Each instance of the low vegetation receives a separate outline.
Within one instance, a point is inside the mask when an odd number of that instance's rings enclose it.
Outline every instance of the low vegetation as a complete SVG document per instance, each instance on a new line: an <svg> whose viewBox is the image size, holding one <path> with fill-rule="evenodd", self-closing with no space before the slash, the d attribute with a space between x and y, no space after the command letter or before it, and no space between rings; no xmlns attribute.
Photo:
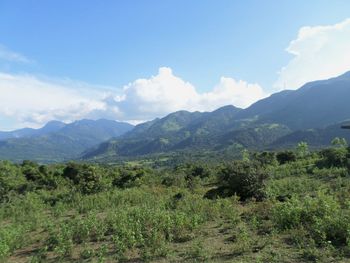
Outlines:
<svg viewBox="0 0 350 263"><path fill-rule="evenodd" d="M28 161L18 164L5 161L0 162L0 262L7 262L304 262L350 262L350 153L344 141L337 140L331 148L311 153L305 143L300 143L294 151L243 153L243 160L234 160L215 164L211 162L195 163L189 162L175 166L152 167L146 164L104 165L71 162L63 164L41 165Z"/></svg>

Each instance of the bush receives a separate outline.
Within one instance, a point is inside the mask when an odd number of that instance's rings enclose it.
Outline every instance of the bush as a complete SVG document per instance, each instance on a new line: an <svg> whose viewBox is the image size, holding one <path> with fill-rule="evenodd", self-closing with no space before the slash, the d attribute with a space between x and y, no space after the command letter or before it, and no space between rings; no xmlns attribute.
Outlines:
<svg viewBox="0 0 350 263"><path fill-rule="evenodd" d="M262 165L265 166L270 165L275 166L277 165L277 161L276 154L275 152L265 152L267 151L259 153L254 153L253 155L253 159L258 162Z"/></svg>
<svg viewBox="0 0 350 263"><path fill-rule="evenodd" d="M283 152L278 152L276 156L277 160L279 163L280 164L284 164L290 162L295 162L297 158L295 152L291 151L281 151Z"/></svg>
<svg viewBox="0 0 350 263"><path fill-rule="evenodd" d="M10 254L11 252L17 248L21 247L22 244L24 240L23 236L24 232L24 228L23 228L19 226L8 226L6 227L2 227L0 230L0 261Z"/></svg>
<svg viewBox="0 0 350 263"><path fill-rule="evenodd" d="M318 162L318 166L322 168L327 167L325 168L338 167L349 167L349 154L347 149L343 147L339 148L330 148L322 150L320 153L322 159Z"/></svg>
<svg viewBox="0 0 350 263"><path fill-rule="evenodd" d="M102 177L101 173L98 168L90 165L84 164L69 163L65 168L63 172L63 177L67 178L73 182L83 194L89 194L96 193L104 189L105 186Z"/></svg>
<svg viewBox="0 0 350 263"><path fill-rule="evenodd" d="M26 187L27 183L26 179L25 178L18 167L6 161L1 161L0 164L0 203L8 199L8 195L10 192L19 193L23 193Z"/></svg>
<svg viewBox="0 0 350 263"><path fill-rule="evenodd" d="M265 187L264 183L268 176L266 171L258 163L250 162L239 161L235 161L229 164L228 164L222 168L219 172L218 176L219 184L219 188L228 196L237 195L243 200L250 198L255 198L259 201L265 197L264 187Z"/></svg>
<svg viewBox="0 0 350 263"><path fill-rule="evenodd" d="M127 188L132 187L139 186L141 178L145 176L147 172L143 169L139 167L125 167L119 170L119 177L115 178L114 182L113 180L113 185L122 188Z"/></svg>
<svg viewBox="0 0 350 263"><path fill-rule="evenodd" d="M277 204L273 212L273 219L279 229L284 230L289 229L304 228L309 234L316 244L321 245L327 244L329 242L336 246L348 245L350 241L350 208L342 208L338 202L331 196L320 193L315 197L298 198L294 197L286 202Z"/></svg>

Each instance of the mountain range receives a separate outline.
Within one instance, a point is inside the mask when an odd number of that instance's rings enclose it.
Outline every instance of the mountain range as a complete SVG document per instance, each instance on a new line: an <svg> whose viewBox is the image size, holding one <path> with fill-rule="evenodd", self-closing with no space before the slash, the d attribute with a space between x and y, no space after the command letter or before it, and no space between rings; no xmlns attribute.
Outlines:
<svg viewBox="0 0 350 263"><path fill-rule="evenodd" d="M251 150L293 148L299 141L306 141L312 147L326 147L334 137L343 137L350 141L350 132L339 128L343 123L350 119L350 71L338 77L308 83L297 90L287 90L279 92L257 102L244 110L231 105L225 106L211 112L196 112L180 111L135 126L125 123L106 120L83 120L68 124L55 121L49 123L41 129L23 129L11 132L0 132L0 159L20 160L29 159L40 161L59 161L71 159L100 160L108 159L129 158L151 154L157 154L186 151L237 152L245 148Z"/></svg>
<svg viewBox="0 0 350 263"><path fill-rule="evenodd" d="M56 121L50 122L40 129L22 129L17 131L2 133L3 137L7 136L7 139L0 139L0 159L7 159L15 161L20 161L26 159L45 162L61 161L78 158L83 151L107 140L111 138L119 136L126 132L131 130L133 126L127 123L113 121L102 119L94 121L85 119L68 124Z"/></svg>
<svg viewBox="0 0 350 263"><path fill-rule="evenodd" d="M255 103L246 109L240 109L233 106L226 106L211 112L192 112L181 111L170 114L163 118L139 125L117 139L112 139L93 148L83 154L84 159L102 159L106 157L110 159L126 156L135 156L167 152L192 150L197 151L238 151L246 148L251 150L276 149L295 147L298 142L305 141L312 147L323 147L329 145L334 137L344 137L350 141L350 132L339 129L342 123L350 118L350 71L340 76L331 79L307 83L298 90L288 90L277 93Z"/></svg>

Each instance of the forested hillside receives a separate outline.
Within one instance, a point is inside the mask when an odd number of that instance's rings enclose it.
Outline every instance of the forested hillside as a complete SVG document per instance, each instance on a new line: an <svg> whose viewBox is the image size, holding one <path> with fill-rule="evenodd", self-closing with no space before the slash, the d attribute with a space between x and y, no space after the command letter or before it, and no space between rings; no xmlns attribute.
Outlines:
<svg viewBox="0 0 350 263"><path fill-rule="evenodd" d="M133 126L129 124L106 120L83 120L64 125L63 123L52 122L41 129L36 130L29 135L23 135L18 138L13 138L4 140L0 140L0 159L19 161L27 159L43 162L54 162L72 159L79 157L80 153L89 148L113 137L119 136L132 129ZM17 132L13 132L15 135Z"/></svg>
<svg viewBox="0 0 350 263"><path fill-rule="evenodd" d="M215 111L202 113L196 112L192 113L184 111L172 113L163 118L154 120L137 126L123 137L106 142L83 153L83 159L103 160L107 157L111 160L126 157L133 157L146 155L184 151L218 151L227 150L238 153L243 148L252 150L275 149L286 147L291 148L301 141L307 141L312 147L317 148L326 147L334 137L344 137L349 138L348 134L344 133L340 128L343 122L350 119L350 109L348 101L350 97L350 71L336 78L308 83L296 91L284 91L274 94L267 98L257 102L246 109L240 109L233 106L223 107Z"/></svg>

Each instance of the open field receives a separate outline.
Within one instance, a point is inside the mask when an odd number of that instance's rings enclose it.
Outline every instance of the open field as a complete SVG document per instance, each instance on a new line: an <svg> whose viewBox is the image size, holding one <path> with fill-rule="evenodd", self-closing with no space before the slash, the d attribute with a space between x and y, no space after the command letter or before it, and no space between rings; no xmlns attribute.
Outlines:
<svg viewBox="0 0 350 263"><path fill-rule="evenodd" d="M0 165L1 198L0 217L1 222L0 237L0 256L2 262L291 262L350 262L350 186L348 149L342 145L315 153L303 151L272 153L257 153L244 156L245 160L207 165L200 163L174 167L152 168L135 164L108 166L72 163L44 166L29 162L18 165L2 161Z"/></svg>

